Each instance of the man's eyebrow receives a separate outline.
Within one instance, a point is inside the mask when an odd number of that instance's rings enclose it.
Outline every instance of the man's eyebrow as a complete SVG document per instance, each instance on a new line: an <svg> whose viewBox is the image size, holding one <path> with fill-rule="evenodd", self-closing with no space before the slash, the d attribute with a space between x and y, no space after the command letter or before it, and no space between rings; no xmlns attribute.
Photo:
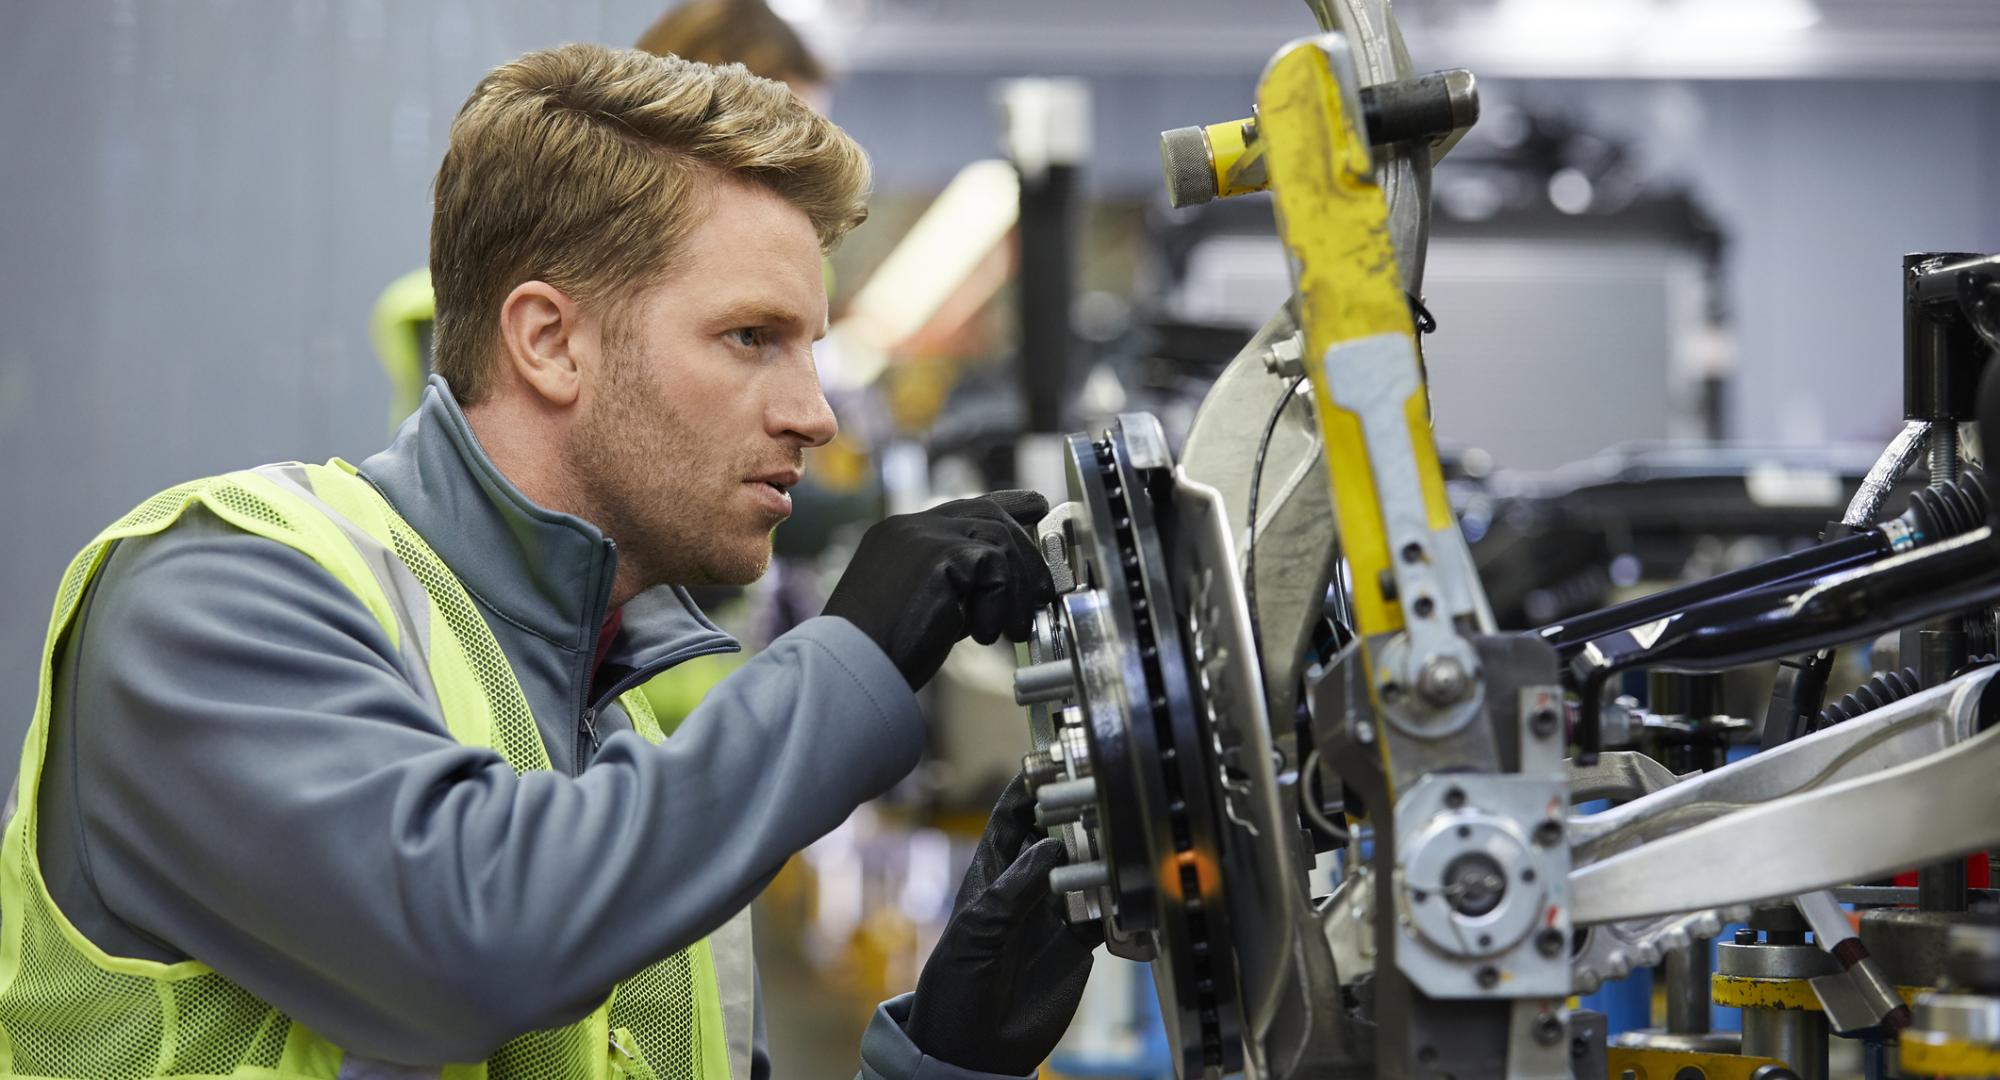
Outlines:
<svg viewBox="0 0 2000 1080"><path fill-rule="evenodd" d="M801 329L807 322L792 309L784 304L755 299L747 299L729 303L720 308L713 317L713 322L731 327L774 324Z"/></svg>

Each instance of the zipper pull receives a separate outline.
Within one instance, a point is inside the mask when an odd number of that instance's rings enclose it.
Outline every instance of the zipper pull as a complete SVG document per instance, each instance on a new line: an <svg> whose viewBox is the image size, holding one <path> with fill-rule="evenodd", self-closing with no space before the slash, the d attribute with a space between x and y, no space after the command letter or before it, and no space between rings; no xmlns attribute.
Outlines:
<svg viewBox="0 0 2000 1080"><path fill-rule="evenodd" d="M593 707L586 707L583 711L580 718L582 726L588 738L590 747L593 754L601 748L600 737L594 722L597 710Z"/></svg>

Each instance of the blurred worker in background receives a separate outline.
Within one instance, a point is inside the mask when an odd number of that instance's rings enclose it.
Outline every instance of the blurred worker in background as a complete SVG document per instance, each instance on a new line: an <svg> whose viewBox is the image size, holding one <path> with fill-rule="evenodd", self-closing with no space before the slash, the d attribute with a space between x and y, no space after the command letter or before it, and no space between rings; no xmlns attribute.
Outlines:
<svg viewBox="0 0 2000 1080"><path fill-rule="evenodd" d="M744 907L785 860L912 769L924 742L916 694L960 638L1020 638L1053 589L1030 532L1047 507L1035 494L1008 491L884 521L868 531L825 608L720 684L668 738L636 687L691 657L735 647L690 601L684 585L747 583L764 571L808 449L835 435L810 348L827 323L822 254L864 217L868 169L859 147L782 86L734 68L577 44L526 55L489 73L459 112L436 183L430 259L437 290L436 374L389 448L359 464L269 466L183 484L150 499L83 550L61 584L0 872L0 1070L11 1076L442 1077L445 1063L483 1062L488 1078L767 1076ZM1032 831L1033 808L1018 780L1000 800L916 993L884 1003L862 1041L862 1076L934 1080L1029 1075L1062 1034L1081 992L1093 942L1066 925L1046 878L1063 848Z"/></svg>
<svg viewBox="0 0 2000 1080"><path fill-rule="evenodd" d="M669 9L640 38L635 47L655 55L673 55L710 64L741 63L754 74L785 83L798 96L819 111L826 112L827 72L792 26L760 0L692 0Z"/></svg>

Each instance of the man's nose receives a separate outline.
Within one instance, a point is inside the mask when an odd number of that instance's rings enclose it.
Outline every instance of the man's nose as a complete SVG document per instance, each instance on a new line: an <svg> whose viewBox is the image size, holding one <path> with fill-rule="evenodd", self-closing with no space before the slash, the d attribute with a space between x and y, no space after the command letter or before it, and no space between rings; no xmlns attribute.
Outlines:
<svg viewBox="0 0 2000 1080"><path fill-rule="evenodd" d="M838 421L820 386L816 370L808 363L803 377L795 381L780 398L773 416L775 433L807 447L817 447L829 443L838 432Z"/></svg>

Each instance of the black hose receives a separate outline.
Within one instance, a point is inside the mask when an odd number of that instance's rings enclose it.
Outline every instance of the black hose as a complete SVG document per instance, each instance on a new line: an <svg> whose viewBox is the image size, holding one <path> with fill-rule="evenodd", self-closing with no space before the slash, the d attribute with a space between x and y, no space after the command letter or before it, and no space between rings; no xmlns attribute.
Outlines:
<svg viewBox="0 0 2000 1080"><path fill-rule="evenodd" d="M1598 638L1648 623L1712 600L1869 565L1907 545L1921 545L1964 534L1985 523L1993 500L1987 480L1979 470L1967 469L1957 480L1913 492L1908 510L1896 520L1909 532L1902 542L1895 540L1888 526L1877 526L1731 572L1656 593L1609 608L1567 617L1537 631L1566 661Z"/></svg>

